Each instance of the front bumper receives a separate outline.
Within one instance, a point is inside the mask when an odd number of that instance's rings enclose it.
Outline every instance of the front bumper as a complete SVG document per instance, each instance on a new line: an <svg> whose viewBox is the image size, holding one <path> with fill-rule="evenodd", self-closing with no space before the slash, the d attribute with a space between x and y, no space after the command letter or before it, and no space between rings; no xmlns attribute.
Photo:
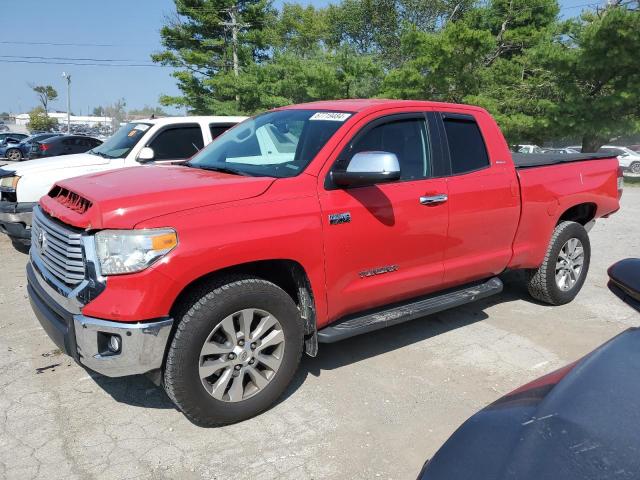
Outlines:
<svg viewBox="0 0 640 480"><path fill-rule="evenodd" d="M31 262L27 265L28 293L33 311L44 329L58 347L82 365L100 374L111 377L118 377L145 373L161 367L173 323L171 318L131 323L107 321L82 315L75 299L62 295L58 289L49 284L37 268L37 258L32 257ZM108 338L113 335L118 335L121 347L116 354L108 349Z"/></svg>
<svg viewBox="0 0 640 480"><path fill-rule="evenodd" d="M2 201L0 204L0 232L5 233L13 239L21 241L26 244L30 243L31 234L32 210L37 203L18 203Z"/></svg>

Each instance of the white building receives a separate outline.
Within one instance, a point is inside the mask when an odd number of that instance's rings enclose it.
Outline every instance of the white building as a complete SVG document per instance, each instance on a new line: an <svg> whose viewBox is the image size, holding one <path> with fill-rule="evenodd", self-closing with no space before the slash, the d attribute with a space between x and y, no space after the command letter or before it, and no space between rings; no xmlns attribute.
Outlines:
<svg viewBox="0 0 640 480"><path fill-rule="evenodd" d="M70 115L70 123L74 124L91 126L102 125L111 125L112 119L111 117L103 116L82 116ZM67 114L59 112L49 112L48 116L57 120L59 124L66 124L67 120ZM16 125L25 125L29 123L29 114L23 113L15 116Z"/></svg>

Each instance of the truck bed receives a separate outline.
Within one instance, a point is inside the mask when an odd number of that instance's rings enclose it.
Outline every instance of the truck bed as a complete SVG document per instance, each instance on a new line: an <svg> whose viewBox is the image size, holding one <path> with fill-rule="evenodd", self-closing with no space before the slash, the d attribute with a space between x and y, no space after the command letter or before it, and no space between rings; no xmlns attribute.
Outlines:
<svg viewBox="0 0 640 480"><path fill-rule="evenodd" d="M528 168L552 165L563 163L603 159L608 159L615 158L609 153L583 153L569 154L547 153L534 154L514 153L511 155L516 168Z"/></svg>

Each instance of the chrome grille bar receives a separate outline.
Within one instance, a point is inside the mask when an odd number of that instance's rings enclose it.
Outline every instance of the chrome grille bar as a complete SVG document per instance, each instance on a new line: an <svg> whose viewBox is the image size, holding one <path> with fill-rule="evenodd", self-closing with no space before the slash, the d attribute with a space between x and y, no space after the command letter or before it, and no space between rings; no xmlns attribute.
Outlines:
<svg viewBox="0 0 640 480"><path fill-rule="evenodd" d="M72 287L79 284L85 277L85 265L82 248L82 237L80 233L66 228L44 214L39 207L35 207L33 212L32 235L32 248L52 275L65 284Z"/></svg>

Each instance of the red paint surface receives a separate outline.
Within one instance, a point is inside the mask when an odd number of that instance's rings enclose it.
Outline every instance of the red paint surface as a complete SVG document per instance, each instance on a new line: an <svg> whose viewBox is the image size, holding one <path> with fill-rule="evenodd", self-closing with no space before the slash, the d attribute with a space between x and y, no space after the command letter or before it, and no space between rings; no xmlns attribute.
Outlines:
<svg viewBox="0 0 640 480"><path fill-rule="evenodd" d="M469 106L410 101L356 100L299 105L285 108L312 108L354 112L300 176L280 179L235 176L177 166L135 168L64 180L60 185L92 201L92 207L82 216L46 196L40 201L45 210L68 224L87 229L172 227L178 232L179 246L156 265L138 274L108 277L106 290L82 310L85 315L121 321L136 321L166 316L182 290L200 277L227 267L261 260L288 259L303 266L312 286L319 328L347 314L498 274L506 268L534 268L542 262L552 231L564 211L580 203L596 204L598 218L618 210L617 160L584 161L515 171L505 139L491 117L482 109ZM324 181L339 152L359 129L374 119L388 114L434 110L473 114L481 127L492 165L480 171L444 178L400 182L348 190L325 190ZM447 193L450 201L441 205L426 207L417 202L420 196ZM362 278L360 272L388 265L397 265L397 272ZM329 226L328 215L350 211L352 222Z"/></svg>

